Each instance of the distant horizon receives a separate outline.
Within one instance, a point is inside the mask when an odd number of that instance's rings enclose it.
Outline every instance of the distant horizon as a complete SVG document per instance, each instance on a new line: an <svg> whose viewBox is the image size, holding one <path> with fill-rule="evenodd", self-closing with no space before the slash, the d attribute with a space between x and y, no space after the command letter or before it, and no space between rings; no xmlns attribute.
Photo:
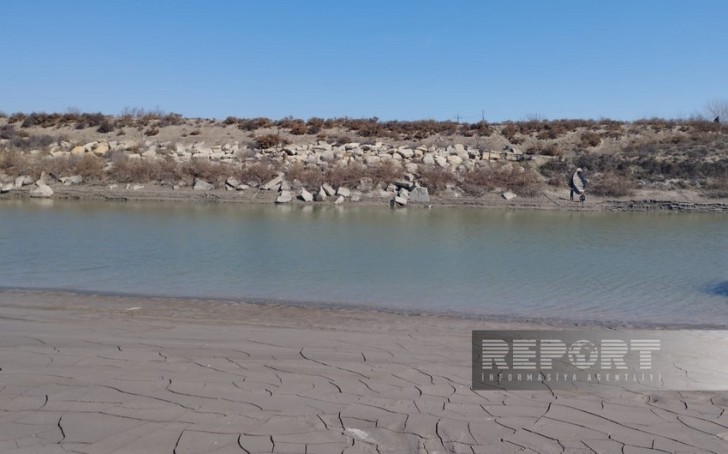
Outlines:
<svg viewBox="0 0 728 454"><path fill-rule="evenodd" d="M279 121L287 119L293 119L307 121L314 118L319 118L325 120L343 119L358 120L370 120L375 119L380 122L419 122L423 121L450 122L466 124L478 123L483 121L482 117L476 120L467 120L463 117L450 119L420 118L403 119L399 118L362 117L348 116L327 117L315 115L308 117L285 116L281 117L269 117L261 115L243 116L232 115L218 116L190 116L180 112L167 111L159 108L149 109L136 108L136 110L149 114L162 116L167 115L179 115L183 118L191 120L208 120L223 121L228 118L246 119L265 118L272 121ZM571 117L551 118L528 116L518 119L484 120L486 123L495 125L499 124L535 121L551 122L556 121L587 121L598 122L613 121L621 123L631 123L654 120L665 121L687 122L692 121L713 121L714 117L706 108L704 112L698 112L688 116L678 117L662 117L656 116L630 119L610 118L606 117L588 118ZM33 114L48 115L57 114L61 115L68 114L100 114L104 116L119 117L126 115L133 115L123 110L118 113L114 113L99 111L82 111L75 108L70 108L63 111L24 111L8 112L0 109L0 116L9 117L13 115L20 114L28 116Z"/></svg>
<svg viewBox="0 0 728 454"><path fill-rule="evenodd" d="M287 0L277 2L173 0L111 2L38 0L31 6L18 0L5 3L0 18L0 40L6 43L1 78L0 110L6 112L64 112L71 109L117 115L127 106L176 112L191 118L343 118L373 118L403 121L428 119L474 123L484 118L491 123L537 119L610 119L626 122L649 118L684 119L694 115L707 115L705 104L728 97L728 27L728 2L717 0L680 1L676 0L615 1L600 3L567 0L556 2L516 2L466 1L451 5L429 0L390 2L378 0L362 3L327 0L305 3Z"/></svg>

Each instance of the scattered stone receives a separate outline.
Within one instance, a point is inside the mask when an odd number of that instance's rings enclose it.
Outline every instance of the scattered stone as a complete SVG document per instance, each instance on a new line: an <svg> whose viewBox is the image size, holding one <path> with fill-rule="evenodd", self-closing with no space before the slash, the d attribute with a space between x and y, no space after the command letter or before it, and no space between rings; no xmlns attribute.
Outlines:
<svg viewBox="0 0 728 454"><path fill-rule="evenodd" d="M208 182L204 180L199 178L195 178L193 186L194 191L195 190L202 190L206 191L214 189L214 185L213 185Z"/></svg>
<svg viewBox="0 0 728 454"><path fill-rule="evenodd" d="M79 184L83 183L83 177L80 175L72 175L74 176L64 177L60 178L61 183L62 183L67 186L69 186L75 184Z"/></svg>
<svg viewBox="0 0 728 454"><path fill-rule="evenodd" d="M304 188L305 189L302 189L299 195L299 197L302 201L307 202L311 202L314 200L314 196Z"/></svg>
<svg viewBox="0 0 728 454"><path fill-rule="evenodd" d="M362 194L358 191L353 191L351 194L351 201L354 202L359 202L361 199Z"/></svg>
<svg viewBox="0 0 728 454"><path fill-rule="evenodd" d="M505 200L509 201L517 197L517 195L511 191L507 191L502 193L502 196Z"/></svg>
<svg viewBox="0 0 728 454"><path fill-rule="evenodd" d="M327 195L326 191L322 187L315 196L315 200L318 202L321 202L326 200L327 199Z"/></svg>
<svg viewBox="0 0 728 454"><path fill-rule="evenodd" d="M283 180L280 185L280 190L283 191L290 191L291 189L291 185L287 180Z"/></svg>
<svg viewBox="0 0 728 454"><path fill-rule="evenodd" d="M131 186L131 190L136 191L142 189L144 189L145 186L144 185L136 184Z"/></svg>
<svg viewBox="0 0 728 454"><path fill-rule="evenodd" d="M29 185L33 183L33 181L32 177L25 175L23 176L18 176L15 180L14 184L16 188L19 188L23 186Z"/></svg>
<svg viewBox="0 0 728 454"><path fill-rule="evenodd" d="M43 180L39 180L35 183L35 187L30 192L30 196L34 198L48 198L52 196L54 192L51 187L46 184Z"/></svg>
<svg viewBox="0 0 728 454"><path fill-rule="evenodd" d="M76 156L84 154L86 151L86 150L85 146L76 146L72 148L71 153L72 155Z"/></svg>
<svg viewBox="0 0 728 454"><path fill-rule="evenodd" d="M110 145L107 143L100 143L93 149L93 153L97 156L104 156L110 149Z"/></svg>
<svg viewBox="0 0 728 454"><path fill-rule="evenodd" d="M330 196L334 196L336 193L334 189L330 184L326 183L324 183L321 187L324 192L325 190L326 195Z"/></svg>
<svg viewBox="0 0 728 454"><path fill-rule="evenodd" d="M241 190L238 188L242 185L241 184L236 178L231 176L227 178L225 182L226 188L226 189L231 190Z"/></svg>
<svg viewBox="0 0 728 454"><path fill-rule="evenodd" d="M348 187L340 186L337 191L336 194L340 196L346 197L350 197L351 193L350 189L346 188Z"/></svg>
<svg viewBox="0 0 728 454"><path fill-rule="evenodd" d="M397 204L395 205L403 206L407 205L408 201L406 198L398 196L395 196L392 200L393 203L391 203L392 205Z"/></svg>
<svg viewBox="0 0 728 454"><path fill-rule="evenodd" d="M284 175L280 174L270 180L261 187L262 190L276 190L276 191L280 189L280 186L283 181L283 176Z"/></svg>
<svg viewBox="0 0 728 454"><path fill-rule="evenodd" d="M113 190L117 188L119 186L116 184L111 184L106 187L110 190Z"/></svg>
<svg viewBox="0 0 728 454"><path fill-rule="evenodd" d="M429 196L428 189L424 187L416 187L410 192L410 196L409 200L413 202L417 202L428 203L431 201Z"/></svg>
<svg viewBox="0 0 728 454"><path fill-rule="evenodd" d="M0 193L5 193L9 192L14 189L15 189L15 185L12 183L7 183L9 184L2 185L0 188Z"/></svg>
<svg viewBox="0 0 728 454"><path fill-rule="evenodd" d="M345 199L344 196L340 196L333 202L338 205L343 203Z"/></svg>
<svg viewBox="0 0 728 454"><path fill-rule="evenodd" d="M398 192L398 196L403 198L405 199L409 199L409 192L408 190L404 188L400 188Z"/></svg>
<svg viewBox="0 0 728 454"><path fill-rule="evenodd" d="M292 201L293 197L290 191L281 191L280 195L276 198L275 203L281 204L282 203L288 203Z"/></svg>

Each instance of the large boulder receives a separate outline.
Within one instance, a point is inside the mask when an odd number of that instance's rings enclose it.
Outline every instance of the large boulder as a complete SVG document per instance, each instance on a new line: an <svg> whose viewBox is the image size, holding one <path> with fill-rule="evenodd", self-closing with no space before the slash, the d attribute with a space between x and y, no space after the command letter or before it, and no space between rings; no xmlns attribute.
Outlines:
<svg viewBox="0 0 728 454"><path fill-rule="evenodd" d="M27 175L23 175L25 176L19 176L15 179L14 183L14 187L19 188L23 186L29 185L33 183L33 178Z"/></svg>
<svg viewBox="0 0 728 454"><path fill-rule="evenodd" d="M327 196L333 196L337 193L336 192L333 187L329 184L328 183L324 183L321 187L325 192Z"/></svg>
<svg viewBox="0 0 728 454"><path fill-rule="evenodd" d="M214 185L213 185L203 179L197 178L194 180L193 189L196 190L202 190L206 191L214 189Z"/></svg>
<svg viewBox="0 0 728 454"><path fill-rule="evenodd" d="M314 198L314 196L304 188L300 191L299 197L300 199L305 202L312 202Z"/></svg>
<svg viewBox="0 0 728 454"><path fill-rule="evenodd" d="M280 174L275 177L264 184L261 188L263 190L279 190L282 182L283 182L283 175L280 175Z"/></svg>
<svg viewBox="0 0 728 454"><path fill-rule="evenodd" d="M282 203L288 203L292 201L293 197L290 191L281 191L280 195L276 198L275 203L281 204Z"/></svg>
<svg viewBox="0 0 728 454"><path fill-rule="evenodd" d="M99 143L93 150L93 153L97 156L104 156L110 149L110 145L107 143L101 142L103 143Z"/></svg>
<svg viewBox="0 0 728 454"><path fill-rule="evenodd" d="M350 189L346 187L342 186L340 186L337 190L336 194L340 196L346 197L350 197L351 193Z"/></svg>
<svg viewBox="0 0 728 454"><path fill-rule="evenodd" d="M225 184L227 190L238 190L241 185L240 181L236 178L231 176L226 179Z"/></svg>
<svg viewBox="0 0 728 454"><path fill-rule="evenodd" d="M38 180L35 185L35 186L30 192L30 196L34 198L48 198L52 196L54 192L51 187L46 184L43 180Z"/></svg>
<svg viewBox="0 0 728 454"><path fill-rule="evenodd" d="M14 189L15 189L15 185L12 183L7 183L9 184L1 185L0 186L0 193L5 193L9 192Z"/></svg>
<svg viewBox="0 0 728 454"><path fill-rule="evenodd" d="M74 176L64 177L60 178L60 180L63 184L67 186L75 184L79 184L83 183L83 177L80 175L72 175Z"/></svg>
<svg viewBox="0 0 728 454"><path fill-rule="evenodd" d="M416 187L410 192L410 196L409 200L413 202L417 202L426 203L430 202L430 198L429 196L428 189L424 187Z"/></svg>

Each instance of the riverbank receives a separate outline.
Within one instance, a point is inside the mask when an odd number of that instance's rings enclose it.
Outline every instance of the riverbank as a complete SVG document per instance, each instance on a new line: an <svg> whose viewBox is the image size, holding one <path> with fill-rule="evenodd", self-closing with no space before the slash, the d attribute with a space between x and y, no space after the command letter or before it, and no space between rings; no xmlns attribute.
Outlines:
<svg viewBox="0 0 728 454"><path fill-rule="evenodd" d="M37 292L0 292L0 420L0 447L3 452L310 452L639 452L656 449L671 452L724 452L728 447L728 394L711 392L657 392L644 394L608 388L588 393L573 391L471 391L470 330L544 328L534 324L485 322L427 315L406 315L348 309L319 308Z"/></svg>
<svg viewBox="0 0 728 454"><path fill-rule="evenodd" d="M547 189L532 197L517 197L507 201L500 193L491 193L478 197L461 196L454 198L433 195L427 202L409 202L408 206L416 208L444 206L482 208L578 211L603 211L626 212L650 211L673 212L728 212L728 198L708 198L698 191L688 190L677 191L641 190L628 197L603 197L589 195L586 202L570 201L566 190ZM105 185L67 185L50 183L49 187L53 190L52 198L66 200L150 201L161 202L223 203L248 205L263 204L274 204L279 197L278 192L253 188L238 191L220 190L199 191L192 188L176 188L155 184ZM293 205L388 206L393 196L360 196L356 201L344 198L338 205L335 199L321 202L307 202L295 198L288 203ZM0 199L23 199L32 197L33 184L0 195Z"/></svg>

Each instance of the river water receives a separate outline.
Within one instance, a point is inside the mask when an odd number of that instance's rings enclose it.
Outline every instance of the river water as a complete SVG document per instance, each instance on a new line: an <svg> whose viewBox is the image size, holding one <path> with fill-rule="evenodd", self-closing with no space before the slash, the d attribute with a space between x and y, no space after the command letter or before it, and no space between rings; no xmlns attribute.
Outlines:
<svg viewBox="0 0 728 454"><path fill-rule="evenodd" d="M0 287L54 289L243 300L247 298L354 305L398 310L457 313L484 316L551 318L570 320L717 324L728 325L728 216L717 214L671 214L516 211L437 207L394 210L382 207L247 206L219 204L182 203L0 200Z"/></svg>

